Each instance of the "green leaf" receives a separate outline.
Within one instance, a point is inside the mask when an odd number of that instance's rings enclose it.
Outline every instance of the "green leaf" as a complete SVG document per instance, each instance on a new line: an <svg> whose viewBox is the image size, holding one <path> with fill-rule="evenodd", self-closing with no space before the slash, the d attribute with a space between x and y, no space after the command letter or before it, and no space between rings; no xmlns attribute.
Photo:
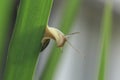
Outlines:
<svg viewBox="0 0 120 80"><path fill-rule="evenodd" d="M9 35L11 27L12 21L13 21L12 16L13 18L13 12L15 8L14 9L15 4L15 0L7 0L9 1L4 0L0 0L0 2L0 80L2 76L1 75L4 73L1 73L3 71L3 67L4 61L3 63L7 50L7 45L9 41Z"/></svg>
<svg viewBox="0 0 120 80"><path fill-rule="evenodd" d="M113 3L106 2L106 3L104 11L103 18L102 31L101 30L102 34L102 43L100 44L102 44L101 48L102 46L101 53L101 59L99 73L98 80L106 80L105 77L106 68L107 64L106 66L107 62L106 64L107 61L108 51L110 43L111 36L112 22L112 5L111 4Z"/></svg>
<svg viewBox="0 0 120 80"><path fill-rule="evenodd" d="M39 53L41 45L41 40L44 34L44 30L48 22L48 18L50 13L50 11L52 4L52 0L21 0L18 10L17 18L15 27L14 32L12 36L12 38L9 46L8 55L6 67L4 75L4 80L32 80L33 72L34 74L34 69L36 65L36 63Z"/></svg>

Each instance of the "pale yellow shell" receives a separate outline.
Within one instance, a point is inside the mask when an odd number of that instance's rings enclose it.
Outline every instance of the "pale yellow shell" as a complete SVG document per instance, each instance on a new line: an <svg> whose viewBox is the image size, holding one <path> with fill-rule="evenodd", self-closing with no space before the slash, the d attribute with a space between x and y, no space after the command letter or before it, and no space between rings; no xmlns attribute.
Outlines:
<svg viewBox="0 0 120 80"><path fill-rule="evenodd" d="M67 40L65 36L61 31L56 28L51 27L47 26L45 32L43 39L42 38L42 43L44 43L46 39L54 39L56 42L58 47L63 47L66 41Z"/></svg>

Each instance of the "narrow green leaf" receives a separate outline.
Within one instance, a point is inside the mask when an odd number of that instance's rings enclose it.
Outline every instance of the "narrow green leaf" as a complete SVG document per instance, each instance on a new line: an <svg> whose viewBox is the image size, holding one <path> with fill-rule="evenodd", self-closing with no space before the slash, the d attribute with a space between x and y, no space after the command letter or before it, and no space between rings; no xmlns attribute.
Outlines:
<svg viewBox="0 0 120 80"><path fill-rule="evenodd" d="M7 44L9 40L8 38L9 38L8 34L9 36L9 32L11 27L12 19L13 21L12 17L15 4L15 0L7 0L9 1L4 0L0 0L0 80L1 78L2 73L1 73L3 70L2 65L3 67L3 60L5 53L6 55L7 49Z"/></svg>
<svg viewBox="0 0 120 80"><path fill-rule="evenodd" d="M41 45L41 40L44 34L44 30L47 24L50 11L52 4L52 0L21 0L20 5L18 9L18 11L16 23L13 35L9 46L7 62L5 71L4 76L4 80L32 80L32 75L33 77L34 70L39 53Z"/></svg>
<svg viewBox="0 0 120 80"><path fill-rule="evenodd" d="M78 8L80 4L81 0L67 0L66 3L69 3L64 6L65 7L64 12L62 17L63 17L62 21L59 23L62 25L61 29L64 34L65 32L65 34L69 32L73 23L75 19L76 13L77 15ZM58 48L57 46L54 46L49 58L43 73L39 80L54 80L52 79L54 75L54 73L56 69L57 64L61 56L61 52Z"/></svg>
<svg viewBox="0 0 120 80"><path fill-rule="evenodd" d="M110 43L111 35L112 21L112 4L110 3L108 2L110 1L106 2L105 8L104 11L103 18L102 31L101 30L102 34L102 43L100 44L102 44L101 48L102 46L101 53L101 59L99 73L98 80L106 80L105 77L106 66L107 62L106 64L108 53L108 51Z"/></svg>

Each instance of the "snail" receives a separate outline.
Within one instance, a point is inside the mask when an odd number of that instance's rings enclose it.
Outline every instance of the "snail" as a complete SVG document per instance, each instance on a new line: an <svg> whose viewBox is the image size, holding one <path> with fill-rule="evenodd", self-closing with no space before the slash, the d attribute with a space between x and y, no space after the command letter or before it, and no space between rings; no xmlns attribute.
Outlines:
<svg viewBox="0 0 120 80"><path fill-rule="evenodd" d="M67 35L64 35L64 33L61 33L63 32L57 29L58 28L50 27L47 25L47 27L46 27L44 36L41 42L42 42L42 45L41 52L47 47L50 41L50 39L56 40L55 41L57 45L57 47L61 48L61 46L62 48L67 41L72 47L78 51L78 49L74 48L70 42L69 43L67 39L69 36L68 35L71 35L79 33L79 32L72 33Z"/></svg>

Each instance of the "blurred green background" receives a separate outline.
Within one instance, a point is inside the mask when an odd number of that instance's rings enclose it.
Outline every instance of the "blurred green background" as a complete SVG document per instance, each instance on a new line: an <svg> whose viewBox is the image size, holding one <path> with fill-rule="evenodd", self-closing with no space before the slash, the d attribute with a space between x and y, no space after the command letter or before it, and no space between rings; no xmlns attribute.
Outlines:
<svg viewBox="0 0 120 80"><path fill-rule="evenodd" d="M41 53L39 60L37 72L41 75L44 75L41 73L48 73L44 76L49 77L49 80L119 80L120 68L119 70L120 64L120 56L120 36L119 38L120 30L120 21L119 0L114 0L113 2L108 0L81 0L81 3L79 3L77 9L76 13L71 13L74 14L74 18L71 25L67 28L71 31L67 33L78 32L80 32L80 34L71 36L68 40L71 42L74 47L79 49L80 53L73 49L70 45L66 43L63 49L63 52L58 49L56 50L59 51L51 55L51 47L55 41L51 41L51 45L48 46L45 51ZM65 22L65 18L67 18L63 15L69 14L67 7L66 6L71 2L68 0L54 0L54 2L49 22L49 26L57 27L57 28L62 30L67 35L66 31L61 29L60 27L66 27L61 24L61 23ZM55 70L52 79L50 79L51 73L51 69L53 72L53 66ZM56 60L58 59L57 64L56 66ZM106 39L105 43L103 39ZM106 4L110 4L110 6L108 5ZM108 38L105 36L109 36ZM42 67L40 67L41 65L42 63ZM85 56L85 58L82 57ZM106 45L105 47L104 44ZM60 56L62 57L57 57Z"/></svg>

